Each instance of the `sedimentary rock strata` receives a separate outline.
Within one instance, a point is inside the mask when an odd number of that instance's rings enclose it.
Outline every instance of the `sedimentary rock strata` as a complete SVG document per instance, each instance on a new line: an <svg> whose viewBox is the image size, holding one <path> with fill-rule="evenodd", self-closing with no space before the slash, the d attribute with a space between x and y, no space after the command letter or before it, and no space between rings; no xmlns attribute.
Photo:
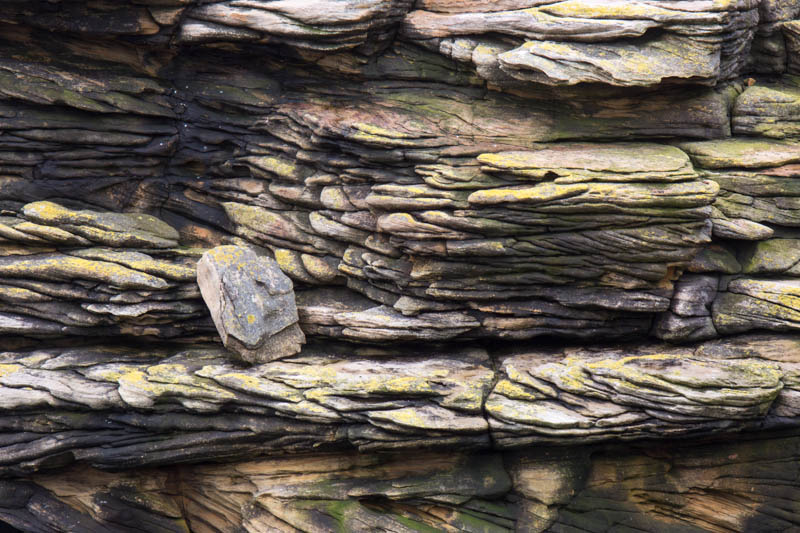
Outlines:
<svg viewBox="0 0 800 533"><path fill-rule="evenodd" d="M3 408L1 466L6 474L35 471L78 461L102 468L158 465L220 457L230 458L320 449L392 450L413 448L518 449L534 443L561 444L671 437L793 425L798 416L798 341L795 337L760 335L710 341L690 348L657 344L637 344L590 348L535 349L507 353L470 349L444 351L322 344L309 346L299 355L250 367L236 366L224 349L211 345L179 349L162 345L146 352L111 346L91 346L3 353L5 362L0 369L0 401Z"/></svg>
<svg viewBox="0 0 800 533"><path fill-rule="evenodd" d="M243 0L9 1L0 4L0 525L24 531L727 531L791 531L797 523L800 337L800 4L795 0L662 1L572 0Z"/></svg>
<svg viewBox="0 0 800 533"><path fill-rule="evenodd" d="M461 12L453 12L449 2L428 2L405 18L400 35L430 47L438 47L440 52L460 61L472 61L479 75L490 81L522 80L554 85L570 85L595 82L619 86L646 86L674 80L712 84L737 74L750 46L759 16L757 10L759 2L730 1L699 9L690 5L665 2L600 2L568 0L549 2L522 2L501 11L491 5L483 5Z"/></svg>
<svg viewBox="0 0 800 533"><path fill-rule="evenodd" d="M57 474L36 474L28 481L4 480L0 516L7 523L25 529L69 528L93 531L123 531L133 523L152 532L243 530L291 532L300 531L442 531L493 532L564 530L607 531L622 523L640 530L725 531L784 531L793 528L793 503L797 497L798 436L784 433L765 440L754 435L736 442L665 447L599 447L539 448L534 452L515 452L503 459L500 454L422 453L409 462L407 455L320 454L188 467L177 466L128 472L106 472L93 469L68 469Z"/></svg>

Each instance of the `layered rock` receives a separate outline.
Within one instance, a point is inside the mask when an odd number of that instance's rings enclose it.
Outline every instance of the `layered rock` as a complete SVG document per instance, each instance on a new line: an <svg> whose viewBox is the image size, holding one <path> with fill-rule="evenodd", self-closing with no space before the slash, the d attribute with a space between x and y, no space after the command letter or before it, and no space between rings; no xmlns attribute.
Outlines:
<svg viewBox="0 0 800 533"><path fill-rule="evenodd" d="M66 528L90 531L124 531L132 524L157 532L248 530L284 532L309 531L403 531L532 532L578 529L593 532L607 531L620 523L646 531L675 529L695 532L719 530L748 531L781 531L793 528L793 503L797 497L798 435L783 433L767 440L753 436L732 442L668 447L599 447L543 448L510 454L504 462L499 454L421 453L409 462L406 455L315 454L226 464L140 470L137 474L71 468L56 474L37 474L28 481L3 480L0 520L24 529Z"/></svg>
<svg viewBox="0 0 800 533"><path fill-rule="evenodd" d="M797 124L798 97L800 99L800 89L791 77L780 82L759 84L748 87L736 100L733 119L733 131L738 134L745 135L762 135L767 137L780 139L797 137L799 132Z"/></svg>
<svg viewBox="0 0 800 533"><path fill-rule="evenodd" d="M692 348L661 345L623 345L594 349L569 348L488 354L480 348L443 352L364 347L354 351L352 346L310 345L299 355L247 368L235 365L224 350L212 345L179 350L166 346L142 351L110 346L91 346L4 353L0 389L2 404L2 469L6 474L29 472L80 461L102 468L145 466L320 449L390 450L416 448L503 449L523 447L536 442L557 444L697 435L798 424L798 341L795 337L752 336L705 343Z"/></svg>
<svg viewBox="0 0 800 533"><path fill-rule="evenodd" d="M727 260L699 269L705 272L701 277L686 278L685 286L686 296L681 298L703 304L693 312L675 313L675 309L659 323L661 338L710 338L717 333L722 335L757 329L784 331L796 329L796 295L798 283L791 271L795 230L798 224L795 211L795 169L798 155L796 143L790 140L732 139L692 143L680 145L689 152L696 164L708 170L705 175L719 184L720 192L713 205L712 224L714 237L732 242L743 241L732 247L738 250L738 262L730 253L731 245L727 245Z"/></svg>
<svg viewBox="0 0 800 533"><path fill-rule="evenodd" d="M664 1L528 0L371 0L367 1L135 0L131 2L10 0L0 4L0 526L26 531L729 531L790 531L797 523L798 365L800 361L799 104L800 4L793 0Z"/></svg>
<svg viewBox="0 0 800 533"><path fill-rule="evenodd" d="M555 85L570 85L595 82L621 86L646 86L674 80L712 84L736 75L746 60L758 16L758 2L738 1L725 2L704 8L666 2L601 2L567 0L550 2L517 2L499 9L491 4L468 4L462 8L454 7L451 2L426 2L406 17L401 32L402 36L434 48L456 60L473 62L479 75L492 82L519 80Z"/></svg>
<svg viewBox="0 0 800 533"><path fill-rule="evenodd" d="M0 329L4 334L43 337L72 336L106 336L118 334L171 338L186 335L202 335L210 333L207 310L199 300L199 291L194 279L198 251L178 248L178 231L151 215L131 213L127 214L69 209L48 200L24 205L17 217L0 217Z"/></svg>

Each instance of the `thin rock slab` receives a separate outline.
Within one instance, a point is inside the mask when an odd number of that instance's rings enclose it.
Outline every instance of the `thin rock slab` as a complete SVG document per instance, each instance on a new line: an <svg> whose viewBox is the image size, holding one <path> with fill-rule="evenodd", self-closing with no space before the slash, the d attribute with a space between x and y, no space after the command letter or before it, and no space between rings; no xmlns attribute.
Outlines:
<svg viewBox="0 0 800 533"><path fill-rule="evenodd" d="M719 49L706 43L698 43L690 39L666 35L663 39L652 42L615 42L610 44L584 43L567 43L548 41L528 41L523 46L502 54L498 58L502 70L514 78L553 85L573 85L579 83L602 83L619 86L641 86L656 85L666 80L677 80L711 84L715 83L719 75L720 64Z"/></svg>
<svg viewBox="0 0 800 533"><path fill-rule="evenodd" d="M305 342L305 336L297 323L298 317L292 281L281 271L277 263L271 258L257 256L255 252L248 248L233 246L219 246L205 253L197 264L197 278L203 298L208 306L215 325L225 346L236 353L245 361L252 363L268 362L298 353Z"/></svg>
<svg viewBox="0 0 800 533"><path fill-rule="evenodd" d="M737 168L742 169L775 168L800 162L800 147L795 143L759 138L739 138L680 143L679 147L688 154L696 166L705 169L726 169Z"/></svg>

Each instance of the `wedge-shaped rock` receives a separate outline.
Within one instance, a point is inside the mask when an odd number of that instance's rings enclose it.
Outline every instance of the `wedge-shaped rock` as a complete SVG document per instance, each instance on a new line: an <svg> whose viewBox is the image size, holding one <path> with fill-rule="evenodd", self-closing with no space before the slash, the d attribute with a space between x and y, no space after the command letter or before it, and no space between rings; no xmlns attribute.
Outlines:
<svg viewBox="0 0 800 533"><path fill-rule="evenodd" d="M298 317L292 282L280 269L273 259L266 257L259 257L249 248L233 246L220 246L205 253L197 264L197 278L201 293L211 313L212 318L225 346L236 353L244 360L251 363L267 362L297 353L305 341L305 337L298 325Z"/></svg>
<svg viewBox="0 0 800 533"><path fill-rule="evenodd" d="M774 238L757 243L743 254L742 269L743 274L758 275L781 275L793 277L800 277L800 240L794 239Z"/></svg>
<svg viewBox="0 0 800 533"><path fill-rule="evenodd" d="M179 237L178 232L168 224L151 215L135 213L115 213L68 209L51 201L40 201L28 204L23 209L22 215L31 222L41 225L55 228L47 241L57 243L66 240L66 244L73 244L66 236L62 238L60 232L67 232L99 245L118 247L169 248L177 246ZM32 227L29 232L36 234Z"/></svg>
<svg viewBox="0 0 800 533"><path fill-rule="evenodd" d="M760 218L750 210L746 213L742 213L738 205L731 209L726 200L726 195L724 194L718 198L719 203L714 210L715 215L712 219L713 226L712 231L713 236L723 239L754 241L768 239L774 235L774 230L768 226L750 220L750 218ZM729 216L724 213L733 214ZM748 218L740 218L743 216Z"/></svg>

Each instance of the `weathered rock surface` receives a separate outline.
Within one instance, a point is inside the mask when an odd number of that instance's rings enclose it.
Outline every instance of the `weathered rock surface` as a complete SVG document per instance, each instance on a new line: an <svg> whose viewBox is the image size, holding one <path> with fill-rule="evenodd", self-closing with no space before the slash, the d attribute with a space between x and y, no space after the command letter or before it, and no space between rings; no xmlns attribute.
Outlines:
<svg viewBox="0 0 800 533"><path fill-rule="evenodd" d="M706 10L665 2L606 2L586 0L566 0L549 2L521 2L500 12L490 4L478 5L459 12L448 12L449 2L430 2L422 9L414 10L405 18L401 35L430 47L438 47L440 52L461 61L472 61L480 75L490 81L523 80L555 85L597 82L621 86L647 86L675 80L710 84L736 75L745 61L759 16L756 10L759 2L737 1L719 3Z"/></svg>
<svg viewBox="0 0 800 533"><path fill-rule="evenodd" d="M250 363L266 362L298 353L306 339L297 323L298 317L292 282L280 269L275 261L268 257L258 257L251 249L235 246L219 246L205 253L197 263L197 282L224 345Z"/></svg>
<svg viewBox="0 0 800 533"><path fill-rule="evenodd" d="M201 251L178 247L178 231L151 215L115 213L70 209L49 200L25 204L16 217L0 216L0 331L4 334L36 337L133 335L172 338L183 336L208 337L214 330L208 327L207 311L200 300L195 280L195 264Z"/></svg>
<svg viewBox="0 0 800 533"><path fill-rule="evenodd" d="M800 409L800 4L797 0L633 1L601 0L132 0L10 0L0 3L0 524L24 531L446 531L792 531L800 521L796 464Z"/></svg>
<svg viewBox="0 0 800 533"><path fill-rule="evenodd" d="M514 531L613 531L624 527L644 531L790 531L794 526L794 503L798 496L798 435L784 432L770 437L751 435L732 441L673 446L536 448L503 456L497 453L418 453L411 462L406 454L315 454L223 464L139 470L137 474L71 468L55 474L36 474L27 481L3 480L0 519L19 528L41 530L66 528L84 531L129 531L132 524L153 532L207 532L236 530L281 532L314 531L392 532L443 531L506 533Z"/></svg>
<svg viewBox="0 0 800 533"><path fill-rule="evenodd" d="M0 473L23 474L79 461L101 468L147 466L320 449L394 450L415 448L506 449L544 443L559 444L683 436L800 425L800 340L791 336L760 335L711 341L692 347L632 344L593 349L569 348L488 353L481 349L438 351L328 344L308 346L296 356L245 368L233 364L225 350L211 345L179 350L164 345L144 352L107 345L4 353L0 390Z"/></svg>

